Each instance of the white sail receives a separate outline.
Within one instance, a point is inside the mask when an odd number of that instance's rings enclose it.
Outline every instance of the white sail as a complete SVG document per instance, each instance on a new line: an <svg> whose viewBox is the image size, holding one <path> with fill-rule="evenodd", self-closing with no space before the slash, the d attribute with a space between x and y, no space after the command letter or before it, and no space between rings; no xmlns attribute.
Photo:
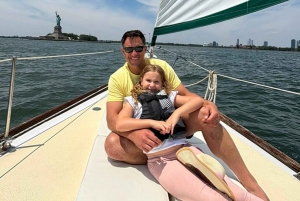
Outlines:
<svg viewBox="0 0 300 201"><path fill-rule="evenodd" d="M230 0L232 1L224 0L220 0L204 1L206 0L198 1L187 1L181 0L177 1L173 0L163 0L159 11L155 27L159 27L176 24L195 20L199 18L203 18L213 14L218 13L222 11L246 2L249 0Z"/></svg>
<svg viewBox="0 0 300 201"><path fill-rule="evenodd" d="M156 21L152 40L151 45L154 46L156 38L159 35L167 34L209 25L241 16L255 12L278 4L288 0L219 0L162 0L160 5L159 10Z"/></svg>

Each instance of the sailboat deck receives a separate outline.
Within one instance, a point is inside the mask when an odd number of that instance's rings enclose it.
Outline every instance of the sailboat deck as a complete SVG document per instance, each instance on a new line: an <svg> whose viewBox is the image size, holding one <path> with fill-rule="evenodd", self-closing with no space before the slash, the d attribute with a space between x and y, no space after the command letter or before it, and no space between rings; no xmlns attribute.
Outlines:
<svg viewBox="0 0 300 201"><path fill-rule="evenodd" d="M145 165L130 165L120 162L112 161L107 157L103 147L105 138L109 132L106 125L105 116L105 98L100 100L81 110L75 113L66 119L52 126L31 140L23 144L13 152L4 156L0 160L0 200L12 201L27 200L62 200L64 201L83 200L169 200L167 192L159 185L149 173ZM272 201L292 201L297 200L300 196L300 184L298 180L276 165L268 158L258 153L247 143L230 131L230 133L238 148L246 164L258 182L264 189ZM209 151L199 131L191 141L192 144L200 146L202 150L209 153ZM234 177L230 170L226 168L230 176Z"/></svg>
<svg viewBox="0 0 300 201"><path fill-rule="evenodd" d="M295 201L299 199L300 195L300 182L295 177L290 174L290 170L280 167L280 164L270 155L266 153L263 155L256 150L261 150L255 144L251 144L247 139L246 141L239 135L235 135L234 131L230 131L230 128L226 128L229 132L239 151L246 165L255 178L259 184L264 190L268 196L271 201Z"/></svg>
<svg viewBox="0 0 300 201"><path fill-rule="evenodd" d="M85 170L99 127L99 122L104 115L105 101L99 101L94 105L77 113L65 120L47 130L28 142L20 146L25 148L19 148L16 151L4 156L0 161L0 172L1 176L0 183L0 200L66 200L75 200L80 187L81 182L84 175ZM93 108L102 108L102 110L96 110ZM99 121L95 121L97 118Z"/></svg>

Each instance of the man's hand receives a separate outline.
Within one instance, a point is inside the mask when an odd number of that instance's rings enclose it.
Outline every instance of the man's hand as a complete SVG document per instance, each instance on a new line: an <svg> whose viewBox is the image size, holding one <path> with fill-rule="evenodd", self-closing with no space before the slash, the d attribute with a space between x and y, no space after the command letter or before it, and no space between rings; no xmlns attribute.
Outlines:
<svg viewBox="0 0 300 201"><path fill-rule="evenodd" d="M162 143L161 142L154 134L154 133L147 129L140 129L142 130L138 130L134 131L128 135L128 139L129 139L134 142L136 146L142 150L147 153L155 147Z"/></svg>
<svg viewBox="0 0 300 201"><path fill-rule="evenodd" d="M209 104L200 109L200 113L204 116L203 117L201 121L205 124L207 124L214 127L218 125L220 121L219 111L217 109L215 105Z"/></svg>

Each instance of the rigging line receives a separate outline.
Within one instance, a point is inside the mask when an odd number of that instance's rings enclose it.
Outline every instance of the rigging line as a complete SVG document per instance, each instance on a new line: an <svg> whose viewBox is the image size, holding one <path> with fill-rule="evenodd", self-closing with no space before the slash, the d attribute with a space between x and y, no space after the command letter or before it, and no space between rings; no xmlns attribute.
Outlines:
<svg viewBox="0 0 300 201"><path fill-rule="evenodd" d="M217 75L234 80L247 83L259 86L262 86L263 87L272 89L285 92L293 94L300 95L300 93L287 90L282 89L269 86L261 84L248 81L232 77L220 74Z"/></svg>
<svg viewBox="0 0 300 201"><path fill-rule="evenodd" d="M98 52L88 53L74 54L64 55L48 56L36 57L32 57L18 58L18 60L33 60L37 59L52 58L70 57L75 56L91 55L97 54L101 54L106 53L115 52L115 50L111 50L111 51Z"/></svg>
<svg viewBox="0 0 300 201"><path fill-rule="evenodd" d="M49 56L33 57L29 57L17 58L17 60L35 60L39 59L54 58L69 57L76 56L91 55L100 54L116 52L118 50L108 50L110 51L99 52L85 53L75 54L63 55ZM10 61L13 59L3 59L5 60L0 60L0 64L2 62Z"/></svg>
<svg viewBox="0 0 300 201"><path fill-rule="evenodd" d="M186 60L187 62L192 64L208 72L210 72L210 70L206 69L207 68L201 67L201 66L190 61Z"/></svg>
<svg viewBox="0 0 300 201"><path fill-rule="evenodd" d="M259 86L262 86L263 87L272 89L285 92L293 94L300 95L300 93L287 90L282 89L269 86L261 84L248 81L239 79L237 78L232 77L220 74L215 72L217 75L228 78L234 80L243 82ZM199 65L187 60L184 57L178 56L183 59L187 62L192 64L200 68L209 72L210 72L210 71L204 68Z"/></svg>
<svg viewBox="0 0 300 201"><path fill-rule="evenodd" d="M176 55L177 57L182 59L189 63L193 64L193 65L198 67L208 72L209 72L211 71L207 69L203 67L202 67L199 65L188 60L184 57L179 55L176 53L165 49L160 46L153 46L156 48L160 50L163 50L172 54Z"/></svg>
<svg viewBox="0 0 300 201"><path fill-rule="evenodd" d="M208 78L209 76L210 75L207 76L201 80L192 84L188 85L185 85L185 87L189 87L197 84L202 82Z"/></svg>
<svg viewBox="0 0 300 201"><path fill-rule="evenodd" d="M3 59L5 60L0 60L0 63L3 62L11 61L13 59Z"/></svg>

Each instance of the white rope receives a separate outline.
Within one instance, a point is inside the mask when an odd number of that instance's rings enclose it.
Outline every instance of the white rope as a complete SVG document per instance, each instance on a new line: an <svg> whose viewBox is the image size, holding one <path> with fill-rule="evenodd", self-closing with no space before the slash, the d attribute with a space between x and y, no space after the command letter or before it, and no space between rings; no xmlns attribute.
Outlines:
<svg viewBox="0 0 300 201"><path fill-rule="evenodd" d="M206 77L199 81L189 85L185 85L185 87L189 87L197 84L202 82L208 78L210 76L206 76Z"/></svg>
<svg viewBox="0 0 300 201"><path fill-rule="evenodd" d="M247 81L240 79L235 78L228 76L220 74L217 75L234 80L247 83L263 87L272 89L285 92L293 94L300 95L300 93L287 90L282 89L269 86L261 84L248 81Z"/></svg>
<svg viewBox="0 0 300 201"><path fill-rule="evenodd" d="M209 70L203 67L201 67L201 66L190 61L185 60L187 61L187 62L192 64L208 72L211 72Z"/></svg>
<svg viewBox="0 0 300 201"><path fill-rule="evenodd" d="M250 84L259 86L271 89L285 92L297 95L300 95L300 93L291 91L278 88L265 85L257 83L244 80L228 76L216 73L217 75L227 78L238 81L243 82ZM192 64L208 72L210 72L209 70L204 68L199 65L192 62L186 60L187 62ZM196 85L194 84L199 83L204 80L200 80L202 81L199 81L193 84L189 85L188 85L185 87Z"/></svg>
<svg viewBox="0 0 300 201"><path fill-rule="evenodd" d="M216 99L217 83L217 75L215 71L210 71L209 76L209 78L206 92L204 97L205 99L215 103Z"/></svg>
<svg viewBox="0 0 300 201"><path fill-rule="evenodd" d="M11 61L13 59L3 59L5 60L0 60L0 63L3 62Z"/></svg>
<svg viewBox="0 0 300 201"><path fill-rule="evenodd" d="M36 57L32 57L18 58L18 60L33 60L37 59L52 58L70 57L75 56L91 55L97 54L101 54L105 53L114 52L114 49L113 51L109 51L99 52L90 53L74 54L64 55L50 56Z"/></svg>
<svg viewBox="0 0 300 201"><path fill-rule="evenodd" d="M31 57L17 58L17 60L35 60L40 59L55 58L67 57L78 56L89 55L102 54L106 53L115 52L115 50L111 50L111 51L98 52L88 53L74 54L64 55L48 56L35 57ZM12 59L6 59L4 60L0 60L0 62L12 61L10 60Z"/></svg>

